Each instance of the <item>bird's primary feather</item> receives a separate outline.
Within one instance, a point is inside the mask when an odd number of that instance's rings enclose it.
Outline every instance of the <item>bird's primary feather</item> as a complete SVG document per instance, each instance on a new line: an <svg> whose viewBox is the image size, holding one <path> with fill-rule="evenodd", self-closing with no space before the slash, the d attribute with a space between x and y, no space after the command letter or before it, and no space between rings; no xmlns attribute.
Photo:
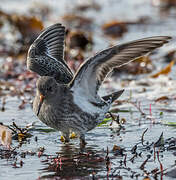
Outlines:
<svg viewBox="0 0 176 180"><path fill-rule="evenodd" d="M49 27L46 29L45 29L43 33L41 33L37 39L43 39L46 43L47 48L48 50L48 54L54 58L60 61L62 61L64 62L64 45L65 31L65 27L60 24L54 24L54 25Z"/></svg>
<svg viewBox="0 0 176 180"><path fill-rule="evenodd" d="M84 63L82 65L78 70L75 75L70 84L70 86L74 91L79 93L81 95L79 96L84 96L88 97L88 99L92 101L96 101L97 93L98 90L103 81L107 75L113 68L118 67L119 67L132 61L139 57L144 55L159 47L168 42L171 38L167 36L154 36L156 37L151 37L138 40L129 42L124 44L114 46L104 50L98 53L94 56L90 58Z"/></svg>

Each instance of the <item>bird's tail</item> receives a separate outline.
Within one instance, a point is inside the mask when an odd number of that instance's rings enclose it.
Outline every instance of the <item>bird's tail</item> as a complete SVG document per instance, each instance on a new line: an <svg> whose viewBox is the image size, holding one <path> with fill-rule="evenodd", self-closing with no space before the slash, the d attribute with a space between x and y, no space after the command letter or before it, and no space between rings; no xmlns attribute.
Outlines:
<svg viewBox="0 0 176 180"><path fill-rule="evenodd" d="M102 99L106 101L111 100L111 104L112 103L121 96L124 91L124 89L119 91L118 91L108 95L102 97Z"/></svg>

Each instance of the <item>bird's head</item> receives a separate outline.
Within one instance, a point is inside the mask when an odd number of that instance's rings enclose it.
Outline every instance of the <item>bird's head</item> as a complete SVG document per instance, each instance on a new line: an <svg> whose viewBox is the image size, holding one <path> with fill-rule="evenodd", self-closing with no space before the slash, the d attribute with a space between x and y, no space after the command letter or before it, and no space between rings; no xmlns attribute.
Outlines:
<svg viewBox="0 0 176 180"><path fill-rule="evenodd" d="M57 84L56 80L52 77L47 76L43 76L39 78L36 85L37 85L37 92L39 96L40 97L38 110L37 115L39 114L40 110L44 100L46 100L44 99L48 100L54 97L55 97L55 96L57 92Z"/></svg>

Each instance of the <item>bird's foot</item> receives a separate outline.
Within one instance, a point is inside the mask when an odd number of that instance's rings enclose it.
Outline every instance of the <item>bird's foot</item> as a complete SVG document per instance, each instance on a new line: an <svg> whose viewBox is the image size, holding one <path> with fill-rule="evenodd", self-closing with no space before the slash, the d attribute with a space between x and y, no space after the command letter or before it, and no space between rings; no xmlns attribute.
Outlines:
<svg viewBox="0 0 176 180"><path fill-rule="evenodd" d="M60 140L61 142L65 142L64 136L61 136Z"/></svg>
<svg viewBox="0 0 176 180"><path fill-rule="evenodd" d="M62 141L60 142L67 143L69 142L69 138L67 138L63 136L61 136L60 140Z"/></svg>
<svg viewBox="0 0 176 180"><path fill-rule="evenodd" d="M70 139L77 138L76 134L73 132L69 135L71 136L65 135L67 136L61 135L61 136L60 140L64 143L66 143L70 141Z"/></svg>
<svg viewBox="0 0 176 180"><path fill-rule="evenodd" d="M78 138L77 137L77 136L73 131L70 135L70 139Z"/></svg>

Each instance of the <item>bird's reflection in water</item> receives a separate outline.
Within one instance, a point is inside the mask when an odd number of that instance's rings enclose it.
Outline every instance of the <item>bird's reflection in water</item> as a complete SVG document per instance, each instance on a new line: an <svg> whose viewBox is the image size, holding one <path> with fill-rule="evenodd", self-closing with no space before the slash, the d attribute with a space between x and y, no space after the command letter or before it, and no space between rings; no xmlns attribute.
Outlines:
<svg viewBox="0 0 176 180"><path fill-rule="evenodd" d="M91 146L88 146L83 149L81 149L71 144L62 144L60 148L61 148L59 152L56 152L57 155L54 157L49 157L45 160L41 162L45 165L45 168L41 169L42 173L43 171L43 176L40 176L40 179L66 178L88 178L93 178L94 174L96 174L101 170L102 172L102 169L106 169L106 162L105 158L106 154L103 150L99 151L95 150L95 147Z"/></svg>

